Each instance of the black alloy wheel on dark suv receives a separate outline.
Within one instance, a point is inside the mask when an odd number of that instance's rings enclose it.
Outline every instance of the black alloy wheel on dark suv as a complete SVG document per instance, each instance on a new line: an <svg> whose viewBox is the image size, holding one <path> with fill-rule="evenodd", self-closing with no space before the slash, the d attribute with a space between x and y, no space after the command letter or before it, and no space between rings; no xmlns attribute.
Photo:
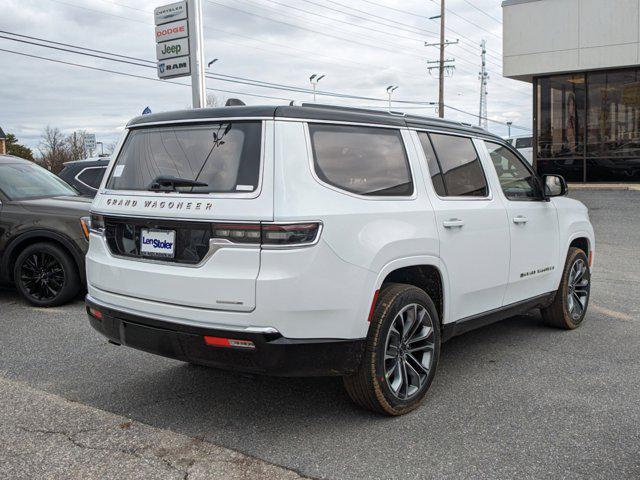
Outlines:
<svg viewBox="0 0 640 480"><path fill-rule="evenodd" d="M90 225L89 214L91 200L81 196L70 186L51 172L29 161L10 156L0 155L0 282L14 285L19 293L31 304L42 307L56 306L71 301L84 287L84 257L87 251Z"/></svg>

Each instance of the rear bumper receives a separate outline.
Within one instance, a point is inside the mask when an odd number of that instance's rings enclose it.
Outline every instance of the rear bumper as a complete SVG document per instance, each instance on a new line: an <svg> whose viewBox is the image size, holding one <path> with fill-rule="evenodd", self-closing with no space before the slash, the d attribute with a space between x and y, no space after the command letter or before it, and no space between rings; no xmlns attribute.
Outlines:
<svg viewBox="0 0 640 480"><path fill-rule="evenodd" d="M319 376L342 375L352 373L358 367L364 350L365 340L315 339L289 339L276 332L252 332L212 329L167 322L135 315L108 308L86 299L87 311L91 326L114 343L175 359L218 368L281 376ZM255 349L211 346L205 343L204 336L252 341ZM102 318L97 318L89 313L89 308L99 311Z"/></svg>

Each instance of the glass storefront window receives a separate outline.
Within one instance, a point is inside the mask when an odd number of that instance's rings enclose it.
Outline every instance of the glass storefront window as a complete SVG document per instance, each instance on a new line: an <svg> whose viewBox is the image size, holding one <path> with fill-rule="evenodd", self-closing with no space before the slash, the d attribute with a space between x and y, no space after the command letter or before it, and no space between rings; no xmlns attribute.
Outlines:
<svg viewBox="0 0 640 480"><path fill-rule="evenodd" d="M538 172L560 174L570 181L640 181L640 67L606 71L597 71L568 75L561 75L536 79L536 125L537 133L536 164Z"/></svg>
<svg viewBox="0 0 640 480"><path fill-rule="evenodd" d="M537 154L538 158L552 159L563 158L582 157L584 153L584 134L586 97L585 78L584 74L542 78L538 80L537 105L538 112L537 119L538 143Z"/></svg>
<svg viewBox="0 0 640 480"><path fill-rule="evenodd" d="M630 70L587 73L588 90L587 157L640 157L640 75L636 69Z"/></svg>

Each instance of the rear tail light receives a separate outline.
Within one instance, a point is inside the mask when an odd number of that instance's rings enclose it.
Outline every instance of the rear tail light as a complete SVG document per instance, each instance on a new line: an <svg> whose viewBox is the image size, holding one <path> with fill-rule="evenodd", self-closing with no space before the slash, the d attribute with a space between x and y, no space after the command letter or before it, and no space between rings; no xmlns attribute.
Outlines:
<svg viewBox="0 0 640 480"><path fill-rule="evenodd" d="M262 241L263 245L297 245L314 243L318 236L320 228L320 223L306 223L304 224L262 225Z"/></svg>
<svg viewBox="0 0 640 480"><path fill-rule="evenodd" d="M302 246L312 244L316 242L320 233L320 223L294 223L290 224L213 224L213 237L217 239L223 239L233 243L253 244L273 247L282 246Z"/></svg>
<svg viewBox="0 0 640 480"><path fill-rule="evenodd" d="M92 316L97 319L102 320L103 316L101 312L98 310L92 307L89 307L88 309L88 313Z"/></svg>
<svg viewBox="0 0 640 480"><path fill-rule="evenodd" d="M204 340L206 345L210 346L221 347L227 347L247 349L255 349L255 345L252 341L248 340L225 338L221 337L209 336L204 336Z"/></svg>

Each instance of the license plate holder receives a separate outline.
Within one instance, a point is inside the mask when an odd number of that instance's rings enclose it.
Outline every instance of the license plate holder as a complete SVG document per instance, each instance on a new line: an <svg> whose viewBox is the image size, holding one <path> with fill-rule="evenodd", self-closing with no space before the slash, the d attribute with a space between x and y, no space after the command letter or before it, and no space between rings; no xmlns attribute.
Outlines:
<svg viewBox="0 0 640 480"><path fill-rule="evenodd" d="M140 255L148 257L171 258L175 258L175 243L176 231L174 230L150 229L142 228L140 238Z"/></svg>

